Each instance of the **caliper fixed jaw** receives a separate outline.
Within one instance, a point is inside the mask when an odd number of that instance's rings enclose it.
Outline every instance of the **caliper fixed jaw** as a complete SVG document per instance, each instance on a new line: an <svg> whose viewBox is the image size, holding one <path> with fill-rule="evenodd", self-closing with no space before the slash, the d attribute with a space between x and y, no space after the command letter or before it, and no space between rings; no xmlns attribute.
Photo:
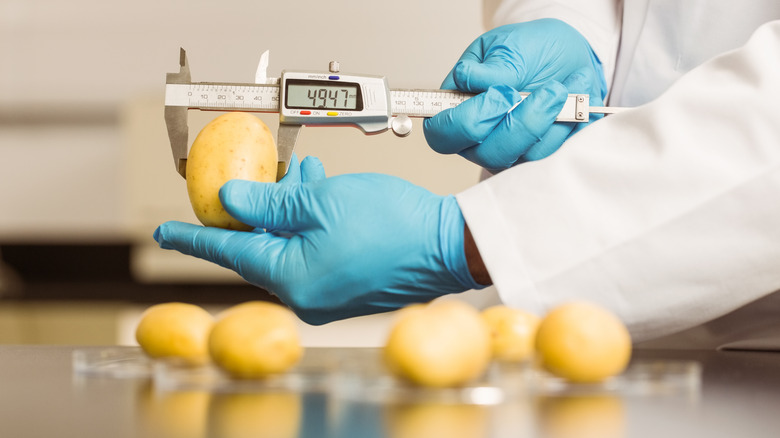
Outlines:
<svg viewBox="0 0 780 438"><path fill-rule="evenodd" d="M186 167L188 152L188 125L187 114L188 108L181 106L171 106L165 105L165 119L174 162L177 172L186 179ZM180 69L178 73L166 73L166 84L191 84L191 76L185 49L180 48Z"/></svg>

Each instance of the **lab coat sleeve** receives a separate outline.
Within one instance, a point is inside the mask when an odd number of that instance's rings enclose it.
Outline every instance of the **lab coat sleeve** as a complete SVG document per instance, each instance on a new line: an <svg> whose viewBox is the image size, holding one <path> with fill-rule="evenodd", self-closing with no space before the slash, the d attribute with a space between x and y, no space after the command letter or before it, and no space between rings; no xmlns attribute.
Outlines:
<svg viewBox="0 0 780 438"><path fill-rule="evenodd" d="M529 21L544 18L557 18L567 23L579 31L589 42L592 48L601 61L607 83L611 83L618 49L621 28L622 2L618 0L504 0L496 9L492 19L493 26Z"/></svg>
<svg viewBox="0 0 780 438"><path fill-rule="evenodd" d="M456 196L498 292L505 303L542 314L555 304L574 299L587 299L612 309L625 321L636 341L653 338L702 323L780 289L780 110L780 20L761 26L744 47L712 59L682 77L668 91L649 104L598 121L569 139L558 152L543 160L520 165L492 177Z"/></svg>

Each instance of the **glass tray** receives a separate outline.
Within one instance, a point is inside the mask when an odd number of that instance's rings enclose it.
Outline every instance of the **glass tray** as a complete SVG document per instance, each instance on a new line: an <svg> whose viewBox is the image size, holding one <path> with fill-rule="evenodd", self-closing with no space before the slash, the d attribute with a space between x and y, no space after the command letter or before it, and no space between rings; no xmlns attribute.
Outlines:
<svg viewBox="0 0 780 438"><path fill-rule="evenodd" d="M533 379L536 392L545 395L588 395L615 394L623 396L648 396L669 394L698 393L701 385L701 366L698 362L688 361L667 361L655 360L651 361L639 360L631 363L627 369L622 373L598 383L572 383L540 370L534 371L536 375Z"/></svg>
<svg viewBox="0 0 780 438"><path fill-rule="evenodd" d="M153 370L153 379L156 388L163 391L182 390L204 390L214 392L253 392L276 391L315 392L327 392L332 386L331 378L335 373L340 359L339 355L326 349L307 349L298 364L286 372L256 379L240 379L234 378L213 364L194 367L180 364L174 361L156 361Z"/></svg>
<svg viewBox="0 0 780 438"><path fill-rule="evenodd" d="M545 372L529 363L513 364L494 362L480 378L462 386L446 388L428 388L419 386L392 375L382 361L381 349L351 349L307 348L300 362L288 372L259 379L234 379L212 364L201 366L186 365L172 361L152 360L145 356L140 348L126 347L75 350L72 356L74 373L87 376L105 376L113 378L152 378L156 389L164 391L202 390L214 392L260 392L275 391L322 392L343 400L375 403L424 402L494 405L535 395L558 396L571 396L612 394L622 396L644 396L698 394L701 382L701 366L696 361L635 361L621 374L595 384L572 383Z"/></svg>
<svg viewBox="0 0 780 438"><path fill-rule="evenodd" d="M74 350L72 354L72 364L74 373L81 375L103 376L114 378L148 378L152 376L154 361L144 354L140 347L111 347L107 348L87 348Z"/></svg>
<svg viewBox="0 0 780 438"><path fill-rule="evenodd" d="M378 358L365 358L358 367L354 362L341 366L333 380L333 391L338 397L356 401L388 403L424 402L493 405L526 398L530 396L587 396L612 394L622 396L645 396L691 394L699 393L701 379L701 367L697 362L683 361L635 361L621 374L597 383L573 383L545 372L530 363L518 364L493 362L481 378L461 386L449 388L427 388L418 386L390 374Z"/></svg>

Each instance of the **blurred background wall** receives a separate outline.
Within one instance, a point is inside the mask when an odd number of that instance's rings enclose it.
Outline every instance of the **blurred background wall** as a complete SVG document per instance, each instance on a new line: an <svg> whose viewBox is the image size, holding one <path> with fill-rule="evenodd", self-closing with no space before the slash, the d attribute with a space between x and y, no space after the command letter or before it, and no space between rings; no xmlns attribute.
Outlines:
<svg viewBox="0 0 780 438"><path fill-rule="evenodd" d="M199 0L137 0L133 2L86 0L1 0L0 5L0 240L0 252L11 267L0 283L0 342L102 342L128 339L123 327L131 325L138 309L151 302L172 299L208 302L217 306L252 296L222 292L244 283L232 273L203 262L157 248L151 236L156 226L167 219L194 221L183 180L175 171L163 118L164 74L177 71L179 47L187 49L193 81L252 82L260 54L267 49L271 52L268 74L277 78L282 69L326 69L329 61L339 60L343 72L387 75L391 88L436 88L467 45L482 32L482 3L476 0L397 0L389 3L360 0L315 1ZM479 169L458 157L436 155L426 146L420 121L416 119L413 133L403 140L389 133L369 137L352 128L303 128L297 148L298 156L315 155L321 158L329 175L368 171L395 174L440 194L456 193L478 182ZM124 321L109 335L90 338L91 325L72 337L62 334L63 327L85 324L92 318L101 325ZM190 140L217 113L189 112ZM34 318L52 325L57 338L31 333L44 330L30 325ZM276 132L278 115L266 114L260 117ZM318 335L331 340L335 335L319 330ZM104 256L104 247L122 256Z"/></svg>

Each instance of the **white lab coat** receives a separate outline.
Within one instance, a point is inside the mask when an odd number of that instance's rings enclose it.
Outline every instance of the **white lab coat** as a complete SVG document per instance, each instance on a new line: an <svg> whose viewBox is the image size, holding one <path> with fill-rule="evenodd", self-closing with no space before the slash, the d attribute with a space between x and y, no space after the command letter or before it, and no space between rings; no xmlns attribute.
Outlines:
<svg viewBox="0 0 780 438"><path fill-rule="evenodd" d="M523 164L493 176L456 196L502 302L542 314L553 305L572 299L588 299L612 309L626 322L636 342L654 338L710 321L780 289L780 2L775 0L740 2L713 0L577 1L505 1L496 12L497 24L557 16L584 33L604 63L610 87L609 104L638 108L600 120L573 136L558 152L541 161Z"/></svg>

